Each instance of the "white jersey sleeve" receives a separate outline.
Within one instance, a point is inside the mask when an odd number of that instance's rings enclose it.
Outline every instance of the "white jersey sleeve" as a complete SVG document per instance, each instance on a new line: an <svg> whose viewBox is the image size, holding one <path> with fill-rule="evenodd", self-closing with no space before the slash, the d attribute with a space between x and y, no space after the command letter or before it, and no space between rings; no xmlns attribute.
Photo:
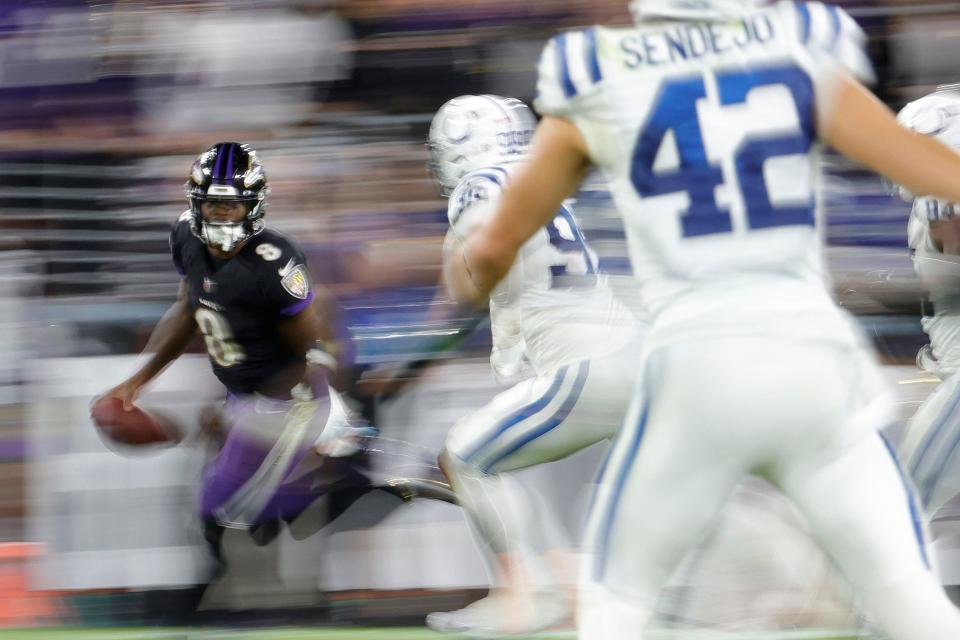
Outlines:
<svg viewBox="0 0 960 640"><path fill-rule="evenodd" d="M449 198L447 215L450 228L457 238L464 241L477 226L490 217L494 209L502 188L504 177L498 168L466 176L457 186Z"/></svg>
<svg viewBox="0 0 960 640"><path fill-rule="evenodd" d="M454 240L462 242L481 224L494 214L508 173L500 167L489 167L471 173L464 177L450 196L448 203L448 220ZM502 305L511 303L520 293L522 277L522 262L512 268L491 295L491 301Z"/></svg>
<svg viewBox="0 0 960 640"><path fill-rule="evenodd" d="M541 56L538 65L537 95L534 102L535 109L543 115L571 116L582 103L598 99L603 76L598 48L597 27L562 33L549 40Z"/></svg>
<svg viewBox="0 0 960 640"><path fill-rule="evenodd" d="M608 60L613 57L609 40L602 37L605 30L599 27L591 27L586 29L562 33L552 38L542 52L538 65L537 95L534 101L534 109L543 116L555 116L564 118L574 123L584 134L592 161L602 167L612 151L622 142L590 114L601 112L604 99L604 80L604 57Z"/></svg>
<svg viewBox="0 0 960 640"><path fill-rule="evenodd" d="M810 52L811 56L823 72L831 68L841 68L862 82L872 84L875 80L875 74L870 60L865 50L866 36L854 19L843 8L818 2L792 2L783 4L797 13L798 36L802 45Z"/></svg>

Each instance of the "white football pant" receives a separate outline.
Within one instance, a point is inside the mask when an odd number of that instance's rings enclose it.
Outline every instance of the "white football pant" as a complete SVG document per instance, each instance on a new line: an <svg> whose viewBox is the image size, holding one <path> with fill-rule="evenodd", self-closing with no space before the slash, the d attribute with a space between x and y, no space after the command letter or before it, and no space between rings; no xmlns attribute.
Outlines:
<svg viewBox="0 0 960 640"><path fill-rule="evenodd" d="M932 517L943 506L960 492L960 409L960 375L955 374L944 380L924 402L910 421L899 451L903 466L913 480L916 487L918 497L928 516Z"/></svg>
<svg viewBox="0 0 960 640"><path fill-rule="evenodd" d="M960 618L930 570L924 552L921 516L893 455L878 431L887 418L888 399L883 394L877 369L866 354L851 345L827 342L786 342L782 339L747 337L689 341L659 348L648 356L629 415L610 452L589 514L586 553L582 568L578 623L580 640L640 638L661 588L685 554L711 530L734 485L747 473L763 476L778 486L808 520L811 531L851 583L871 620L894 640L941 640L960 637Z"/></svg>
<svg viewBox="0 0 960 640"><path fill-rule="evenodd" d="M448 435L445 450L445 468L476 533L484 545L496 552L517 551L531 564L536 565L535 557L547 550L569 545L555 516L542 502L536 506L531 502L535 497L520 489L517 483L499 474L563 458L602 440L611 438L622 424L633 393L640 354L639 344L635 343L616 353L600 358L572 363L548 374L525 380L497 396L488 404L459 422ZM527 566L534 582L550 582L536 566Z"/></svg>

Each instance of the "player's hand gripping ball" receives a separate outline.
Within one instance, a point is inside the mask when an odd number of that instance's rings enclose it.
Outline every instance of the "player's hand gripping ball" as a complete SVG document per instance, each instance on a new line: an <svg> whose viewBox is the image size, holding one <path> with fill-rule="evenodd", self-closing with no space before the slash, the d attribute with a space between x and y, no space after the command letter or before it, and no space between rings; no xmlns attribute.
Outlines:
<svg viewBox="0 0 960 640"><path fill-rule="evenodd" d="M95 400L91 407L91 419L108 445L115 444L137 447L152 445L173 445L180 441L180 432L172 422L158 415L149 413L134 406L130 411L124 410L122 399L110 396L104 396Z"/></svg>

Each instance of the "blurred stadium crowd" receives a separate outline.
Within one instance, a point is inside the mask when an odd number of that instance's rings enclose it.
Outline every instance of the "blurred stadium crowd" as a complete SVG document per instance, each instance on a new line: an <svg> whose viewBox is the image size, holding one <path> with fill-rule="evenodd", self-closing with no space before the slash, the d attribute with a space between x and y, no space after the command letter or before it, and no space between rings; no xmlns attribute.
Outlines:
<svg viewBox="0 0 960 640"><path fill-rule="evenodd" d="M185 206L183 185L191 158L217 140L244 140L260 151L273 187L267 223L295 236L309 254L314 278L337 295L363 364L377 364L429 357L434 349L422 334L464 323L464 319L437 311L436 290L447 214L425 171L424 139L432 113L448 98L465 93L491 93L532 99L535 62L545 40L563 27L629 20L624 0L6 0L0 4L0 292L0 528L0 540L23 540L27 503L24 479L25 362L32 358L118 354L139 351L153 324L175 296L177 278L167 255L168 228ZM907 206L891 200L875 177L828 157L826 182L831 260L840 300L863 317L891 361L908 362L923 341L918 320L920 295L905 248ZM937 0L839 0L867 31L880 96L894 108L955 79L960 50L960 3ZM625 271L621 229L601 187L581 194L585 230L609 271ZM488 346L482 338L471 343L479 355Z"/></svg>

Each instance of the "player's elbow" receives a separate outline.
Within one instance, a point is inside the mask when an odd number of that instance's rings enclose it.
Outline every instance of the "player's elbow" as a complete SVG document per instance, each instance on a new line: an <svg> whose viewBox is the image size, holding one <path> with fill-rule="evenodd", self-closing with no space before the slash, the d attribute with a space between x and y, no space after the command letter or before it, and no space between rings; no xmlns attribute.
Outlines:
<svg viewBox="0 0 960 640"><path fill-rule="evenodd" d="M451 263L445 270L443 281L448 297L460 305L477 309L482 309L486 307L489 299L482 289L476 285L470 271L461 263Z"/></svg>
<svg viewBox="0 0 960 640"><path fill-rule="evenodd" d="M517 250L507 243L501 242L487 234L478 233L471 237L466 244L462 246L450 256L445 269L445 279L448 291L455 300L462 304L467 304L481 309L487 306L491 292L509 271Z"/></svg>
<svg viewBox="0 0 960 640"><path fill-rule="evenodd" d="M468 245L471 251L468 256L468 260L475 270L477 282L484 290L487 296L506 275L509 271L517 254L518 247L505 239L501 240L494 238L478 238L478 242Z"/></svg>

